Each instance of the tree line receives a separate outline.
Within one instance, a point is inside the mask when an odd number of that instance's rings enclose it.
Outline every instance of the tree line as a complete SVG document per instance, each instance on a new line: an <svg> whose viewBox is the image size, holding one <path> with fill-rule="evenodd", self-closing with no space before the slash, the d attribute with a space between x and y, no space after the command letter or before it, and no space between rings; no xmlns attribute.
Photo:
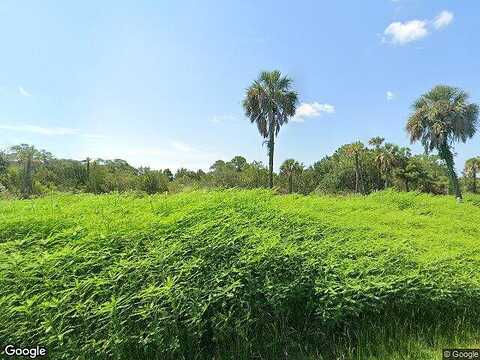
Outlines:
<svg viewBox="0 0 480 360"><path fill-rule="evenodd" d="M280 193L319 194L343 194L354 193L365 194L386 189L395 189L399 191L413 191L437 194L456 193L450 182L448 166L438 155L412 154L410 149L387 142L381 137L374 137L366 144L357 142L341 146L335 152L308 166L294 159L287 159L281 165L278 172L270 172L269 167L258 161L249 161L241 156L236 156L229 161L216 160L207 171L200 170L196 171L180 168L174 172L169 169L154 170L146 167L137 168L120 159L109 160L88 158L82 161L56 158L50 153L25 144L11 147L0 154L0 193L3 198L13 197L24 198L56 192L85 192L98 194L112 192L137 192L149 194L168 192L178 192L190 189L215 188L269 188L272 180L274 188ZM477 192L477 180L480 170L480 156L467 160L460 181L460 186L464 191Z"/></svg>
<svg viewBox="0 0 480 360"><path fill-rule="evenodd" d="M313 192L322 193L351 193L366 194L376 191L392 188L402 191L415 191L439 194L454 194L458 199L462 199L462 190L477 193L477 179L480 168L480 157L471 158L465 163L464 170L460 179L455 171L454 154L454 143L465 142L476 134L479 111L478 105L471 103L466 92L455 87L440 85L419 97L412 106L412 112L405 125L412 143L421 142L426 153L413 155L410 149L386 141L381 137L374 137L366 144L359 141L341 146L332 154L307 167L295 159L287 159L281 165L277 174L273 168L276 137L282 127L295 115L300 96L293 89L293 80L276 71L264 72L247 88L242 105L246 116L257 128L267 145L268 167L259 161L248 162L243 156L237 156L229 161L218 160L206 171L194 171L182 168L173 173L170 169L154 170L147 167L135 168L122 159L109 160L88 158L82 161L56 158L50 153L27 144L14 146L0 153L0 193L2 197L15 197L26 198L55 191L102 193L112 192L137 191L150 194L169 191L174 192L192 188L249 188L276 187L279 192L308 194Z"/></svg>

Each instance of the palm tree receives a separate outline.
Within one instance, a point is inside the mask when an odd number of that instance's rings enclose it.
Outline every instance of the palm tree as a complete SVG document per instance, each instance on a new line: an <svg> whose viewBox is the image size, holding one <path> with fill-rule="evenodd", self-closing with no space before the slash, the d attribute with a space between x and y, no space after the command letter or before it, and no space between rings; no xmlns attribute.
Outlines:
<svg viewBox="0 0 480 360"><path fill-rule="evenodd" d="M88 157L86 159L81 161L81 162L86 164L86 181L87 183L90 177L90 165L91 159L92 158Z"/></svg>
<svg viewBox="0 0 480 360"><path fill-rule="evenodd" d="M291 90L292 81L289 77L284 76L277 70L270 72L263 71L259 76L246 91L246 95L243 101L243 107L246 115L252 123L255 123L261 135L266 141L268 147L269 165L269 187L273 188L273 166L275 138L279 132L281 126L287 123L289 118L295 115L298 96L296 92Z"/></svg>
<svg viewBox="0 0 480 360"><path fill-rule="evenodd" d="M395 166L399 165L399 148L395 145L388 143L382 148L378 148L378 153L375 159L377 165L380 172L380 176L384 178L384 188L387 189L389 185L389 181L392 172Z"/></svg>
<svg viewBox="0 0 480 360"><path fill-rule="evenodd" d="M377 151L384 142L385 140L385 138L377 136L372 138L369 141L369 145L374 146Z"/></svg>
<svg viewBox="0 0 480 360"><path fill-rule="evenodd" d="M437 150L440 158L445 161L448 171L449 179L452 187L458 200L462 200L462 196L456 172L454 167L453 144L459 141L465 142L475 134L479 110L478 106L469 102L469 97L467 93L457 88L441 85L435 87L415 101L413 105L413 111L408 120L406 128L410 136L411 143L420 141L428 153L435 149Z"/></svg>
<svg viewBox="0 0 480 360"><path fill-rule="evenodd" d="M361 176L360 159L359 159L361 154L365 148L362 142L358 141L358 142L353 143L346 146L346 152L348 156L353 156L355 163L355 192L357 193L362 192L363 194L364 190L362 179Z"/></svg>
<svg viewBox="0 0 480 360"><path fill-rule="evenodd" d="M297 175L302 172L304 167L303 164L302 164L297 161L293 159L286 159L280 167L280 173L288 178L288 190L290 194L293 192L293 177Z"/></svg>
<svg viewBox="0 0 480 360"><path fill-rule="evenodd" d="M23 168L21 182L21 195L23 198L27 198L31 196L33 192L33 183L34 163L39 161L42 157L43 153L39 151L32 146L25 144L20 144L22 145L17 145L10 148L11 153L15 157L17 161L23 165Z"/></svg>
<svg viewBox="0 0 480 360"><path fill-rule="evenodd" d="M475 193L477 192L477 174L480 170L480 157L475 157L477 158L471 158L466 161L465 165L465 169L464 171L467 176L470 175L472 178L472 192Z"/></svg>

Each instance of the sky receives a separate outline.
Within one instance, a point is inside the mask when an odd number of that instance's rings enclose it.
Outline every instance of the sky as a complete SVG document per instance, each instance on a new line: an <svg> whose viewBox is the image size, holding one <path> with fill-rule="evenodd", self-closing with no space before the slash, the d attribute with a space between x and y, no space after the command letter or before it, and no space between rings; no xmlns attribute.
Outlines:
<svg viewBox="0 0 480 360"><path fill-rule="evenodd" d="M0 149L23 142L32 144L61 158L122 158L139 167L207 169L217 159L228 160L237 155L267 163L266 148L256 128L244 115L241 104L246 89L262 70L279 70L293 79L300 101L296 116L280 130L276 146L275 167L289 157L310 165L344 144L377 136L404 146L410 146L405 124L416 98L438 84L457 86L469 92L472 102L480 103L479 0L440 0L304 1L268 0L138 1L33 1L3 0L0 5ZM480 154L480 133L467 143L455 146L457 167L461 168L465 159ZM420 145L412 145L414 152L422 152Z"/></svg>

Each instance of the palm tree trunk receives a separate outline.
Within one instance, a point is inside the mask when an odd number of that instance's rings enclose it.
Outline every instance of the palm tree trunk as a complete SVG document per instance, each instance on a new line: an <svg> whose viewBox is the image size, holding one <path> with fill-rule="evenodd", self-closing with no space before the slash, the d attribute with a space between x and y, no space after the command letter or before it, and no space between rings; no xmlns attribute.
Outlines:
<svg viewBox="0 0 480 360"><path fill-rule="evenodd" d="M26 156L24 168L23 181L23 185L22 196L26 198L30 196L33 191L32 163L33 161L32 156L31 154L27 154Z"/></svg>
<svg viewBox="0 0 480 360"><path fill-rule="evenodd" d="M274 153L274 149L275 131L273 121L273 115L269 115L269 140L268 144L269 166L269 188L273 188L273 171Z"/></svg>
<svg viewBox="0 0 480 360"><path fill-rule="evenodd" d="M454 168L454 162L453 155L450 149L446 143L440 147L439 152L440 157L445 160L447 168L449 179L452 187L454 191L455 195L458 200L462 200L462 196L457 175Z"/></svg>
<svg viewBox="0 0 480 360"><path fill-rule="evenodd" d="M360 174L359 167L359 162L358 153L355 153L355 192L358 193L359 191Z"/></svg>
<svg viewBox="0 0 480 360"><path fill-rule="evenodd" d="M289 188L289 193L291 194L293 191L293 174L289 174L289 180L288 178L289 184L288 183Z"/></svg>

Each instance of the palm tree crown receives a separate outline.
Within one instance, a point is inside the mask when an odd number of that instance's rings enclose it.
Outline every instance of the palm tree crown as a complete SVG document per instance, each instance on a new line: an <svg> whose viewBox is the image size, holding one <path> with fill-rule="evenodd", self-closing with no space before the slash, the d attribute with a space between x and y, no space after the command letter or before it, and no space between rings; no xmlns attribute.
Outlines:
<svg viewBox="0 0 480 360"><path fill-rule="evenodd" d="M413 112L408 120L406 128L410 135L411 143L420 141L428 153L435 149L439 151L439 156L445 161L449 170L449 176L451 184L455 191L457 198L461 199L461 194L456 173L455 174L452 147L455 142L465 142L475 134L477 126L479 109L476 104L469 103L469 97L467 93L457 88L453 87L440 85L435 87L431 90L419 98L413 105Z"/></svg>
<svg viewBox="0 0 480 360"><path fill-rule="evenodd" d="M477 125L479 108L476 104L472 104L468 102L469 97L467 93L457 88L442 85L437 86L427 93L421 96L413 105L413 113L408 120L407 127L412 142L420 141L427 152L437 149L445 145L450 146L455 142L461 141L465 142L475 134Z"/></svg>
<svg viewBox="0 0 480 360"><path fill-rule="evenodd" d="M293 80L283 75L277 70L270 72L263 71L257 80L254 81L251 86L246 89L246 96L243 102L245 113L251 122L256 124L259 132L263 138L267 139L269 160L269 186L273 187L273 163L274 145L275 137L278 133L282 125L286 124L289 118L295 115L298 99L298 95L295 91L291 90Z"/></svg>

